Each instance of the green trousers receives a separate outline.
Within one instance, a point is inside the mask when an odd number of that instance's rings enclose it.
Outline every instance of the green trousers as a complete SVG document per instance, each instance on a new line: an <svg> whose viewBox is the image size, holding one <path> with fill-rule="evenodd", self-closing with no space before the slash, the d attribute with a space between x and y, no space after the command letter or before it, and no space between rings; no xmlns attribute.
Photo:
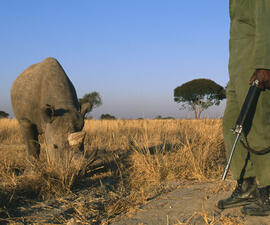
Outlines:
<svg viewBox="0 0 270 225"><path fill-rule="evenodd" d="M255 70L252 66L251 59L252 61L252 51L253 43L252 39L242 39L240 40L230 40L230 51L234 51L237 48L245 46L242 51L238 51L238 58L242 53L245 60L244 66L238 62L240 61L234 61L230 56L229 68L230 80L228 84L226 92L227 96L227 100L226 107L223 119L223 131L226 149L229 154L235 138L231 130L234 127L249 88L249 79ZM234 153L230 168L235 179L239 180L241 175L243 178L252 177L256 177L259 185L264 186L270 185L270 153L263 155L250 154L248 158L248 152L239 141ZM258 101L256 110L251 129L247 137L250 147L258 151L262 150L270 146L270 90L262 91Z"/></svg>
<svg viewBox="0 0 270 225"><path fill-rule="evenodd" d="M234 177L237 181L242 176L243 178L256 177L259 185L264 186L270 185L270 153L263 155L257 155L249 152L244 148L239 141L234 153L230 167ZM266 91L261 93L257 106L251 129L247 137L248 142L252 148L259 151L270 146L270 91ZM231 130L235 125L236 121L249 86L247 82L235 84L234 80L230 80L227 90L227 101L226 108L223 119L223 131L226 149L228 154L233 144L235 137ZM263 106L268 103L268 108Z"/></svg>
<svg viewBox="0 0 270 225"><path fill-rule="evenodd" d="M227 87L227 102L223 120L223 133L227 152L230 152L235 137L230 130L234 127L242 105L249 89L249 80L256 69L270 69L270 0L230 0L230 16L231 20L230 29L230 45L229 72L230 80ZM251 177L256 177L260 186L266 186L270 185L270 153L259 155L250 153L238 142L231 164L231 170L235 179ZM250 147L258 151L262 150L270 146L270 90L262 91L259 99L251 128L247 138Z"/></svg>

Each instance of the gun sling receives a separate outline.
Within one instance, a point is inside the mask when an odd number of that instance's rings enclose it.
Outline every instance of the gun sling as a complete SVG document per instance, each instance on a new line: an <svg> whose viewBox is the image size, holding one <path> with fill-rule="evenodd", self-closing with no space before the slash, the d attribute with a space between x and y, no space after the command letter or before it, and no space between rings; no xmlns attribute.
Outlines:
<svg viewBox="0 0 270 225"><path fill-rule="evenodd" d="M245 138L246 144L245 144L243 140L240 139L240 141L243 146L247 151L257 155L262 155L266 154L270 152L270 147L268 147L262 150L258 151L255 150L250 147L248 143L247 138Z"/></svg>

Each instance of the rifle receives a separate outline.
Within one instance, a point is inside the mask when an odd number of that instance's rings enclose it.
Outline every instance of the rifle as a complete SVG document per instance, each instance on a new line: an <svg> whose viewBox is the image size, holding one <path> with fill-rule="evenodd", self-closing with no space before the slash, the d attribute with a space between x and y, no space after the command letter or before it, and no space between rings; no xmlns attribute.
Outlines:
<svg viewBox="0 0 270 225"><path fill-rule="evenodd" d="M225 180L229 169L233 154L239 138L242 132L243 132L246 137L251 127L252 122L255 112L258 99L260 95L261 90L258 86L260 81L256 80L255 80L250 87L248 91L247 95L243 104L239 115L235 126L232 130L235 135L236 133L236 137L231 150L228 158L227 163L222 176L222 180Z"/></svg>

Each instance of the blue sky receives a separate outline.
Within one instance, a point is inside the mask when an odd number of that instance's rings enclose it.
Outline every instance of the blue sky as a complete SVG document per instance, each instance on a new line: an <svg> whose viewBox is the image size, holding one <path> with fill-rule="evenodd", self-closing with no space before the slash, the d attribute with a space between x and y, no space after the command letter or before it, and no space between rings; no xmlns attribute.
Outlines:
<svg viewBox="0 0 270 225"><path fill-rule="evenodd" d="M93 91L99 92L104 104L90 113L97 118L103 113L108 113L123 118L136 118L141 117L152 118L158 115L180 117L193 117L192 113L178 110L179 106L173 101L173 89L183 83L196 78L210 78L224 87L228 81L228 73L227 69L228 59L229 22L228 1L207 0L203 1L197 0L182 1L178 0L45 0L0 0L0 26L1 30L0 43L0 109L12 114L9 93L13 80L23 71L32 64L39 62L49 56L55 57L61 64L77 90L78 97ZM222 107L209 109L203 116L220 117L224 109L224 103Z"/></svg>

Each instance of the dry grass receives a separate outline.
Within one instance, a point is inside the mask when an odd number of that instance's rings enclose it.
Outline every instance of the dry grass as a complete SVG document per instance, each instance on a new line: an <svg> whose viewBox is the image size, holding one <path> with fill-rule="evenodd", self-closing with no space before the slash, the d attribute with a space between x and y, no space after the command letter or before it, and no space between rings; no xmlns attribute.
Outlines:
<svg viewBox="0 0 270 225"><path fill-rule="evenodd" d="M19 128L18 121L14 119L1 119L0 122L0 144L20 144L22 143L22 139Z"/></svg>
<svg viewBox="0 0 270 225"><path fill-rule="evenodd" d="M43 153L43 160L35 165L29 163L26 156L25 147L20 145L22 141L17 121L3 118L0 122L0 172L0 191L2 201L1 206L9 208L19 202L26 202L39 199L60 198L72 193L83 183L91 183L92 187L98 187L101 193L105 187L106 196L99 197L99 201L103 202L102 215L98 215L101 209L91 212L97 225L102 223L102 217L109 219L118 214L129 211L156 195L168 190L168 183L175 181L179 182L194 181L205 181L214 180L221 176L225 159L224 143L221 128L221 120L212 119L196 120L100 120L87 120L84 129L87 134L85 141L85 149L91 153L98 149L98 158L93 167L81 160L74 161L71 154L61 165L51 165L46 162L46 157ZM84 217L85 213L91 214L84 204L74 204L76 218L85 224L89 218ZM224 219L224 224L228 224L228 220Z"/></svg>

